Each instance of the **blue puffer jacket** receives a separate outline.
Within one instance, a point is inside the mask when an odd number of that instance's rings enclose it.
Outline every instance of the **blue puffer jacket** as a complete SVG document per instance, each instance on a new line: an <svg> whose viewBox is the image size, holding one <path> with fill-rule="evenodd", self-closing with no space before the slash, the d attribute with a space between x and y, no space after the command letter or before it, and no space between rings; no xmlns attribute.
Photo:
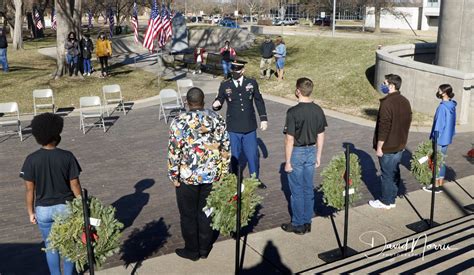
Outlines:
<svg viewBox="0 0 474 275"><path fill-rule="evenodd" d="M448 145L452 143L453 136L455 135L456 113L456 108L457 102L453 100L447 101L442 101L438 107L435 114L432 129L430 136L430 139L433 139L435 131L438 131L437 141L438 145L442 145L443 146Z"/></svg>

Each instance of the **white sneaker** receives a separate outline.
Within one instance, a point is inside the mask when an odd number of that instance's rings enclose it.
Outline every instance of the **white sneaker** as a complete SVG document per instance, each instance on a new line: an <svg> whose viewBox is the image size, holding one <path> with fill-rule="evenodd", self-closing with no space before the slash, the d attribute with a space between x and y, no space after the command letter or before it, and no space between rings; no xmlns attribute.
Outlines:
<svg viewBox="0 0 474 275"><path fill-rule="evenodd" d="M391 204L389 205L390 209L392 208L396 208L396 204Z"/></svg>
<svg viewBox="0 0 474 275"><path fill-rule="evenodd" d="M370 206L374 208L383 209L390 209L392 208L391 205L387 205L383 203L378 200L370 200L369 203ZM394 205L393 207L395 207Z"/></svg>

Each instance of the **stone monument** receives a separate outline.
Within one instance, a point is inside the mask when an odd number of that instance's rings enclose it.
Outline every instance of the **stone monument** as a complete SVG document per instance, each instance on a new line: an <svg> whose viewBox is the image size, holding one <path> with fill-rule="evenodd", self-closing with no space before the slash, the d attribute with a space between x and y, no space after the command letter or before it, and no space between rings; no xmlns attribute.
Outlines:
<svg viewBox="0 0 474 275"><path fill-rule="evenodd" d="M188 30L186 24L186 20L184 16L180 13L177 13L173 19L172 23L173 33L172 39L171 42L171 51L172 53L177 52L181 52L187 49L188 49L189 45L188 40Z"/></svg>

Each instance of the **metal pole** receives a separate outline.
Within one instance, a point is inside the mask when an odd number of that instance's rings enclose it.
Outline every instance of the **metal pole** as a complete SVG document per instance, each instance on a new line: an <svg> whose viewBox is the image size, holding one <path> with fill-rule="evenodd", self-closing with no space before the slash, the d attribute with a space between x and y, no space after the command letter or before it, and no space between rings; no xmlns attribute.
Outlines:
<svg viewBox="0 0 474 275"><path fill-rule="evenodd" d="M345 182L345 206L344 227L344 235L343 254L343 258L345 258L347 254L347 248L348 230L349 208L349 192L350 170L350 149L349 145L346 145L346 161Z"/></svg>
<svg viewBox="0 0 474 275"><path fill-rule="evenodd" d="M435 195L436 182L437 166L437 139L438 131L434 131L434 136L432 141L433 153L433 162L432 181L431 179L432 185L431 201L430 222L430 228L434 227L433 226L434 213Z"/></svg>
<svg viewBox="0 0 474 275"><path fill-rule="evenodd" d="M241 217L241 185L242 181L241 176L241 168L239 163L237 171L237 203L236 224L236 242L235 263L235 274L239 274L240 272L240 239Z"/></svg>
<svg viewBox="0 0 474 275"><path fill-rule="evenodd" d="M332 23L332 35L334 38L335 34L335 24L336 8L336 0L333 0L333 8Z"/></svg>
<svg viewBox="0 0 474 275"><path fill-rule="evenodd" d="M89 272L90 275L94 275L94 261L93 250L91 242L91 235L89 217L89 211L87 190L83 188L81 191L82 202L83 210L84 223L85 227L86 241L87 252L88 256Z"/></svg>

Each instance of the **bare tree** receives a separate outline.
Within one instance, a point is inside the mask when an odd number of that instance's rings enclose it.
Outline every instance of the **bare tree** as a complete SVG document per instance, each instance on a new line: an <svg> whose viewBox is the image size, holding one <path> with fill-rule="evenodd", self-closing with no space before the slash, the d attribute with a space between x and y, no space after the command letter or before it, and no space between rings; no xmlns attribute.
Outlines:
<svg viewBox="0 0 474 275"><path fill-rule="evenodd" d="M13 49L18 50L23 48L22 28L23 22L23 1L21 0L14 0L13 2L15 10L15 17L13 33Z"/></svg>
<svg viewBox="0 0 474 275"><path fill-rule="evenodd" d="M64 46L68 33L75 30L79 27L80 29L80 23L77 27L77 16L81 19L81 14L75 11L76 8L81 8L79 3L77 7L75 2L81 2L81 0L55 0L55 7L57 19L57 33L56 31L57 39L56 43L57 47L57 66L55 71L53 74L54 79L57 79L63 76L67 68L65 59L65 55L66 55ZM76 18L74 15L77 13Z"/></svg>

